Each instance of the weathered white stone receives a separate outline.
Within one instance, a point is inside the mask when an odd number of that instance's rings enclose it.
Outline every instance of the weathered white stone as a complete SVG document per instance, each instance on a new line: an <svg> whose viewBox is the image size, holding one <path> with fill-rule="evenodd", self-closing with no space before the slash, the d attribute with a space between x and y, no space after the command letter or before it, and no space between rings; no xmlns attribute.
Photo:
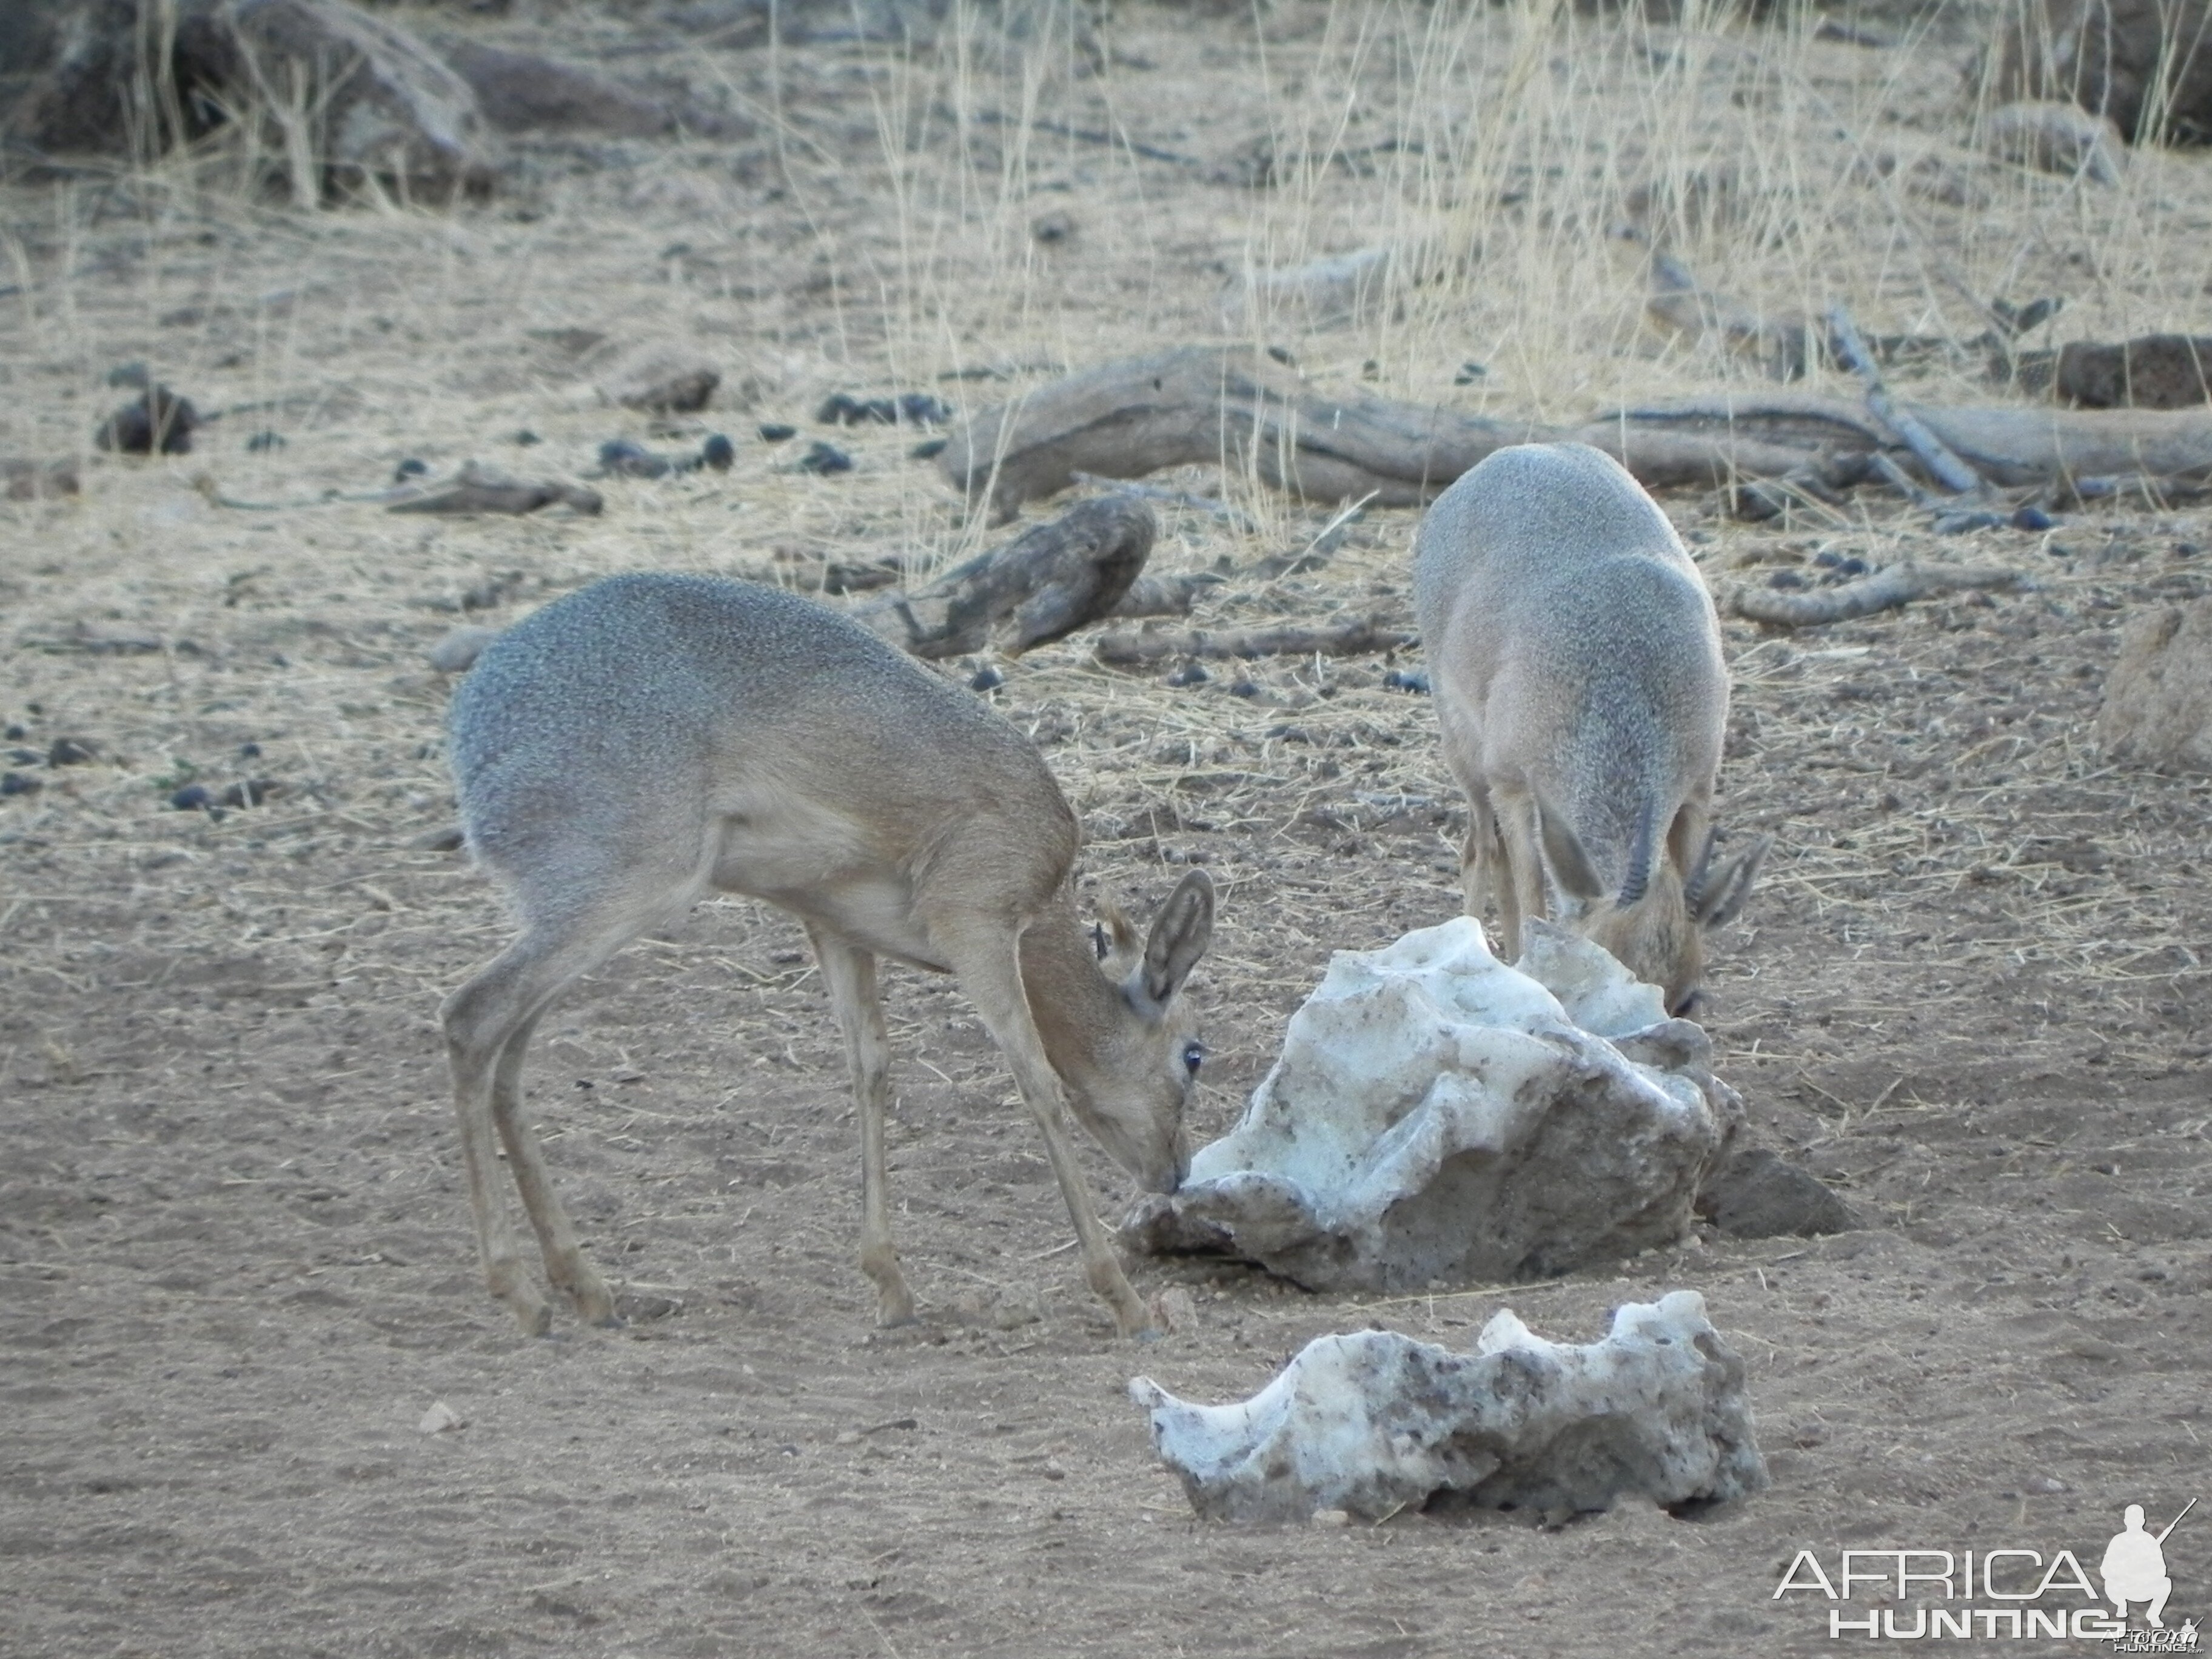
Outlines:
<svg viewBox="0 0 2212 1659"><path fill-rule="evenodd" d="M1658 989L1638 982L1598 945L1537 922L1518 972L1492 957L1478 924L1464 917L1407 935L1381 952L1337 952L1321 986L1291 1019L1282 1054L1231 1133L1198 1152L1180 1191L1144 1199L1122 1225L1127 1242L1152 1252L1214 1251L1250 1260L1310 1288L1405 1289L1547 1275L1676 1243L1688 1226L1698 1187L1742 1116L1740 1099L1709 1072L1710 1042L1698 1025L1666 1018Z"/></svg>
<svg viewBox="0 0 2212 1659"><path fill-rule="evenodd" d="M1556 1518L1606 1509L1619 1495L1634 1494L1668 1509L1733 1500L1764 1488L1768 1480L1744 1388L1744 1364L1708 1322L1700 1295L1679 1290L1650 1304L1622 1305L1604 1340L1580 1347L1537 1338L1509 1310L1491 1319L1470 1354L1375 1330L1316 1338L1261 1393L1243 1403L1211 1407L1185 1403L1144 1376L1130 1382L1131 1398L1150 1413L1156 1448L1203 1517L1242 1522L1302 1522L1333 1510L1372 1518L1424 1503L1525 1510Z"/></svg>

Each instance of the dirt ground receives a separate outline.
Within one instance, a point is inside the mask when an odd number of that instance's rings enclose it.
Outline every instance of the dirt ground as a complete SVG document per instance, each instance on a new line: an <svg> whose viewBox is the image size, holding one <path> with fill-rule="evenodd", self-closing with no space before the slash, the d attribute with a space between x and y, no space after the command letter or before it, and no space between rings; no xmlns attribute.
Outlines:
<svg viewBox="0 0 2212 1659"><path fill-rule="evenodd" d="M1190 1288L1196 1322L1142 1347L1116 1339L1076 1273L1065 1211L994 1051L950 987L891 972L896 1227L922 1322L880 1333L856 1267L857 1144L836 1032L797 927L746 902L713 902L596 974L540 1028L530 1096L571 1210L631 1316L624 1329L520 1336L477 1275L434 1008L505 935L496 896L462 858L408 848L450 812L430 643L620 568L711 568L818 586L826 561L934 565L985 540L900 430L815 427L824 392L929 390L970 407L1069 367L1218 330L1214 295L1250 258L1358 246L1365 217L1463 211L1413 173L1320 165L1272 191L1239 174L1256 138L1285 153L1364 86L1338 136L1407 131L1439 12L1280 6L1253 18L1126 9L1103 48L908 52L854 40L695 52L648 23L580 9L521 15L499 34L691 80L757 125L750 142L520 141L507 191L456 211L297 210L222 183L221 156L1 191L0 454L82 459L82 499L0 505L0 707L21 790L0 808L0 1653L27 1656L1705 1654L1829 1649L1826 1601L1773 1592L1798 1550L2070 1548L2091 1568L2131 1502L2164 1521L2209 1496L2207 782L2108 765L2090 730L2121 625L2140 606L2205 592L2212 513L2112 509L1938 541L1899 503L1751 526L1695 494L1666 501L1717 586L1916 552L2026 569L2033 591L1930 603L1799 636L1728 624L1736 702L1723 788L1729 830L1777 837L1759 890L1714 951L1709 1024L1759 1137L1842 1188L1869 1225L1822 1240L1717 1238L1538 1285L1390 1300L1317 1297L1218 1264L1136 1261L1140 1291ZM993 702L1041 743L1086 823L1083 890L1149 909L1194 861L1221 883L1221 927L1193 988L1211 1052L1194 1127L1208 1139L1232 1120L1333 949L1371 948L1453 913L1459 815L1425 699L1383 683L1417 660L1268 661L1183 687L1096 666L1081 637L1008 664ZM1552 1338L1594 1340L1613 1305L1692 1287L1746 1362L1772 1489L1696 1521L1624 1512L1555 1528L1410 1513L1340 1530L1199 1525L1123 1391L1136 1373L1202 1400L1249 1395L1310 1336L1376 1324L1462 1346L1504 1306ZM1982 291L2068 293L2080 329L2202 325L2212 160L2145 156L2114 200L1944 151L1995 196L1895 217L1896 192L1769 205L1724 270L1770 299L1829 283L1873 327L1972 331L1914 249L1941 246ZM1749 372L1640 330L1634 268L1593 219L1500 198L1468 270L1365 321L1276 320L1310 373L1547 416ZM1735 112L1954 138L1959 28L1856 46L1779 31L1644 32L1621 131L1716 150ZM1201 622L1405 612L1412 512L1370 512L1322 569L1263 579L1251 566L1312 539L1331 514L1274 499L1230 468L1170 478L1250 518L1164 507L1158 570L1222 569ZM738 441L731 471L604 483L605 514L428 521L319 495L378 489L403 458L574 477L617 435L678 447L718 428ZM663 433L578 391L577 330L623 341L676 332L725 362L723 402ZM224 416L187 456L144 462L90 453L112 367L136 359ZM2212 1517L2200 1510L2166 1543L2172 1624L2212 1606ZM1684 52L1753 90L1698 126L1659 82ZM1465 21L1468 87L1518 73L1511 9ZM1911 370L1921 395L1995 397L1965 349ZM179 787L283 785L258 807L174 811ZM1589 114L1588 210L1630 165ZM852 453L848 475L789 470L817 436ZM1058 132L982 120L1029 91ZM1127 1185L1086 1142L1085 1164L1109 1212ZM1115 126L1189 166L1079 137ZM1595 58L1626 37L1554 18Z"/></svg>

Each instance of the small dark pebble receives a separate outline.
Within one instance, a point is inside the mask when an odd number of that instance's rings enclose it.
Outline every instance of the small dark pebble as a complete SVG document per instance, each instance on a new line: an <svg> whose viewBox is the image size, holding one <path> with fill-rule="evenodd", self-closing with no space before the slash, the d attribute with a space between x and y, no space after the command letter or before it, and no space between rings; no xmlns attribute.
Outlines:
<svg viewBox="0 0 2212 1659"><path fill-rule="evenodd" d="M969 690L979 692L987 692L1002 686L1006 682L1004 674L995 666L987 665L976 672L969 681Z"/></svg>
<svg viewBox="0 0 2212 1659"><path fill-rule="evenodd" d="M2177 543L2172 550L2172 556L2179 558L2186 558L2197 556L2203 550L2198 544L2185 541ZM12 727L10 735L15 734Z"/></svg>
<svg viewBox="0 0 2212 1659"><path fill-rule="evenodd" d="M1208 671L1200 664L1193 661L1176 670L1167 678L1166 684L1171 687L1180 689L1207 683L1212 678Z"/></svg>
<svg viewBox="0 0 2212 1659"><path fill-rule="evenodd" d="M403 483L410 479L424 477L430 471L427 463L418 459L410 457L402 459L397 465L394 471L394 481Z"/></svg>
<svg viewBox="0 0 2212 1659"><path fill-rule="evenodd" d="M247 451L253 453L272 452L287 447L288 441L283 435L272 430L264 430L250 436L245 446Z"/></svg>
<svg viewBox="0 0 2212 1659"><path fill-rule="evenodd" d="M1767 586L1772 589L1785 591L1802 590L1807 585L1804 577L1796 572L1784 569L1771 573L1767 579Z"/></svg>
<svg viewBox="0 0 2212 1659"><path fill-rule="evenodd" d="M797 434L797 427L779 422L761 424L757 429L759 437L764 441L770 443L780 443L789 440Z"/></svg>
<svg viewBox="0 0 2212 1659"><path fill-rule="evenodd" d="M527 428L517 430L512 434L510 441L520 447L532 447L544 442L540 435Z"/></svg>
<svg viewBox="0 0 2212 1659"><path fill-rule="evenodd" d="M602 443L597 455L601 470L611 476L649 479L664 477L677 470L677 464L628 440L611 440Z"/></svg>
<svg viewBox="0 0 2212 1659"><path fill-rule="evenodd" d="M9 740L21 740L28 735L26 728L19 723L9 723L0 735Z"/></svg>
<svg viewBox="0 0 2212 1659"><path fill-rule="evenodd" d="M1457 386L1469 385L1478 380L1486 377L1486 365L1470 360L1462 363L1454 378L1454 384Z"/></svg>
<svg viewBox="0 0 2212 1659"><path fill-rule="evenodd" d="M817 410L814 417L820 423L849 426L860 423L938 425L950 419L952 412L947 404L929 393L909 392L893 397L860 398L842 392L830 395Z"/></svg>
<svg viewBox="0 0 2212 1659"><path fill-rule="evenodd" d="M2002 526L2010 522L2007 517L1989 511L1975 509L1945 512L1936 515L1932 526L1934 532L1940 535L1961 534L1981 529Z"/></svg>
<svg viewBox="0 0 2212 1659"><path fill-rule="evenodd" d="M157 384L148 388L140 398L116 410L96 430L95 441L101 450L132 454L179 454L190 452L192 431L200 418L191 401Z"/></svg>
<svg viewBox="0 0 2212 1659"><path fill-rule="evenodd" d="M734 461L734 445L726 434L715 434L708 436L702 445L700 459L706 467L719 471L729 471Z"/></svg>
<svg viewBox="0 0 2212 1659"><path fill-rule="evenodd" d="M261 747L257 742L248 741L240 745L236 754L241 758L253 758L259 757L263 752Z"/></svg>
<svg viewBox="0 0 2212 1659"><path fill-rule="evenodd" d="M1833 569L1841 563L1844 556L1830 550L1822 550L1814 556L1813 563L1824 568Z"/></svg>
<svg viewBox="0 0 2212 1659"><path fill-rule="evenodd" d="M0 798L35 793L43 787L43 781L21 773L10 771L0 775Z"/></svg>
<svg viewBox="0 0 2212 1659"><path fill-rule="evenodd" d="M2057 521L2053 516L2041 508L2032 506L2022 506L2012 514L2009 521L2013 528L2026 532L2041 532L2054 528Z"/></svg>
<svg viewBox="0 0 2212 1659"><path fill-rule="evenodd" d="M908 452L910 459L923 460L933 459L942 453L948 447L950 440L946 437L939 436L923 441L914 446Z"/></svg>
<svg viewBox="0 0 2212 1659"><path fill-rule="evenodd" d="M8 758L17 764L40 764L46 759L43 751L27 748L16 748L9 751Z"/></svg>
<svg viewBox="0 0 2212 1659"><path fill-rule="evenodd" d="M1418 695L1427 695L1431 690L1427 673L1418 671L1391 670L1383 676L1382 684L1387 689L1401 690Z"/></svg>
<svg viewBox="0 0 2212 1659"><path fill-rule="evenodd" d="M169 797L169 805L173 809L181 811L204 810L212 805L216 799L212 792L204 785L193 783L179 789Z"/></svg>
<svg viewBox="0 0 2212 1659"><path fill-rule="evenodd" d="M798 471L823 476L852 471L854 464L850 457L836 447L825 441L817 441L812 443L796 465Z"/></svg>
<svg viewBox="0 0 2212 1659"><path fill-rule="evenodd" d="M1229 688L1229 695L1242 698L1253 699L1261 696L1261 687L1248 679L1240 679Z"/></svg>
<svg viewBox="0 0 2212 1659"><path fill-rule="evenodd" d="M84 763L93 759L94 751L90 744L66 737L56 738L47 751L46 757L48 765L57 767Z"/></svg>
<svg viewBox="0 0 2212 1659"><path fill-rule="evenodd" d="M229 785L223 792L222 799L224 805L232 807L257 806L282 793L283 786L275 780L253 779Z"/></svg>

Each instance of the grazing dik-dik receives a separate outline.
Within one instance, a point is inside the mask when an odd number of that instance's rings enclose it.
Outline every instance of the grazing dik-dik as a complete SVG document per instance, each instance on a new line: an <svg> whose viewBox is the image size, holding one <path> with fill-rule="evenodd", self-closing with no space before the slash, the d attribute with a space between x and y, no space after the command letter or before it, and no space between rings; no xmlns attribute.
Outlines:
<svg viewBox="0 0 2212 1659"><path fill-rule="evenodd" d="M1547 872L1572 926L1662 991L1671 1012L1689 1010L1703 970L1702 930L1721 926L1740 911L1769 843L1765 837L1716 866L1710 817L1729 696L1716 611L1701 576L1658 507L1618 462L1588 445L1515 446L1494 453L1457 480L1428 510L1416 538L1416 602L1446 758L1470 801L1462 866L1468 913L1480 919L1495 872L1504 955L1518 959L1522 918L1547 915Z"/></svg>
<svg viewBox="0 0 2212 1659"><path fill-rule="evenodd" d="M502 1145L552 1282L593 1323L613 1321L613 1299L581 1254L521 1108L522 1059L534 1024L557 992L643 932L672 922L710 890L749 894L795 914L807 928L845 1043L858 1108L863 1178L861 1267L874 1283L883 1323L914 1315L890 1232L884 1187L888 1037L875 980L879 955L955 975L1009 1063L1073 1218L1089 1280L1126 1334L1148 1322L1097 1218L1062 1121L1061 1098L1115 1160L1152 1190L1173 1191L1188 1169L1182 1109L1203 1050L1190 1036L1176 995L1211 936L1214 891L1202 871L1185 877L1144 939L1116 916L1096 957L1072 899L1077 822L1034 744L978 700L823 605L772 588L697 575L632 574L605 580L547 605L489 645L456 692L448 717L452 757L467 844L510 893L523 924L520 936L441 1008L479 1245L490 1288L533 1334L548 1328L550 1310L525 1274L494 1175Z"/></svg>

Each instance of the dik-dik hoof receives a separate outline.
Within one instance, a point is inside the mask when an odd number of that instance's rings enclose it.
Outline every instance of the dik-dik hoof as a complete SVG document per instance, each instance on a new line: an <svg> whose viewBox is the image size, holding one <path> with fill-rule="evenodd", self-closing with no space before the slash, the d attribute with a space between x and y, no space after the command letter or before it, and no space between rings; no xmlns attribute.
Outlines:
<svg viewBox="0 0 2212 1659"><path fill-rule="evenodd" d="M879 1292L876 1323L881 1328L891 1328L914 1324L917 1317L914 1300L902 1286L893 1292Z"/></svg>
<svg viewBox="0 0 2212 1659"><path fill-rule="evenodd" d="M551 1309L549 1304L537 1298L517 1296L506 1298L525 1335L542 1338L549 1334L551 1328Z"/></svg>

